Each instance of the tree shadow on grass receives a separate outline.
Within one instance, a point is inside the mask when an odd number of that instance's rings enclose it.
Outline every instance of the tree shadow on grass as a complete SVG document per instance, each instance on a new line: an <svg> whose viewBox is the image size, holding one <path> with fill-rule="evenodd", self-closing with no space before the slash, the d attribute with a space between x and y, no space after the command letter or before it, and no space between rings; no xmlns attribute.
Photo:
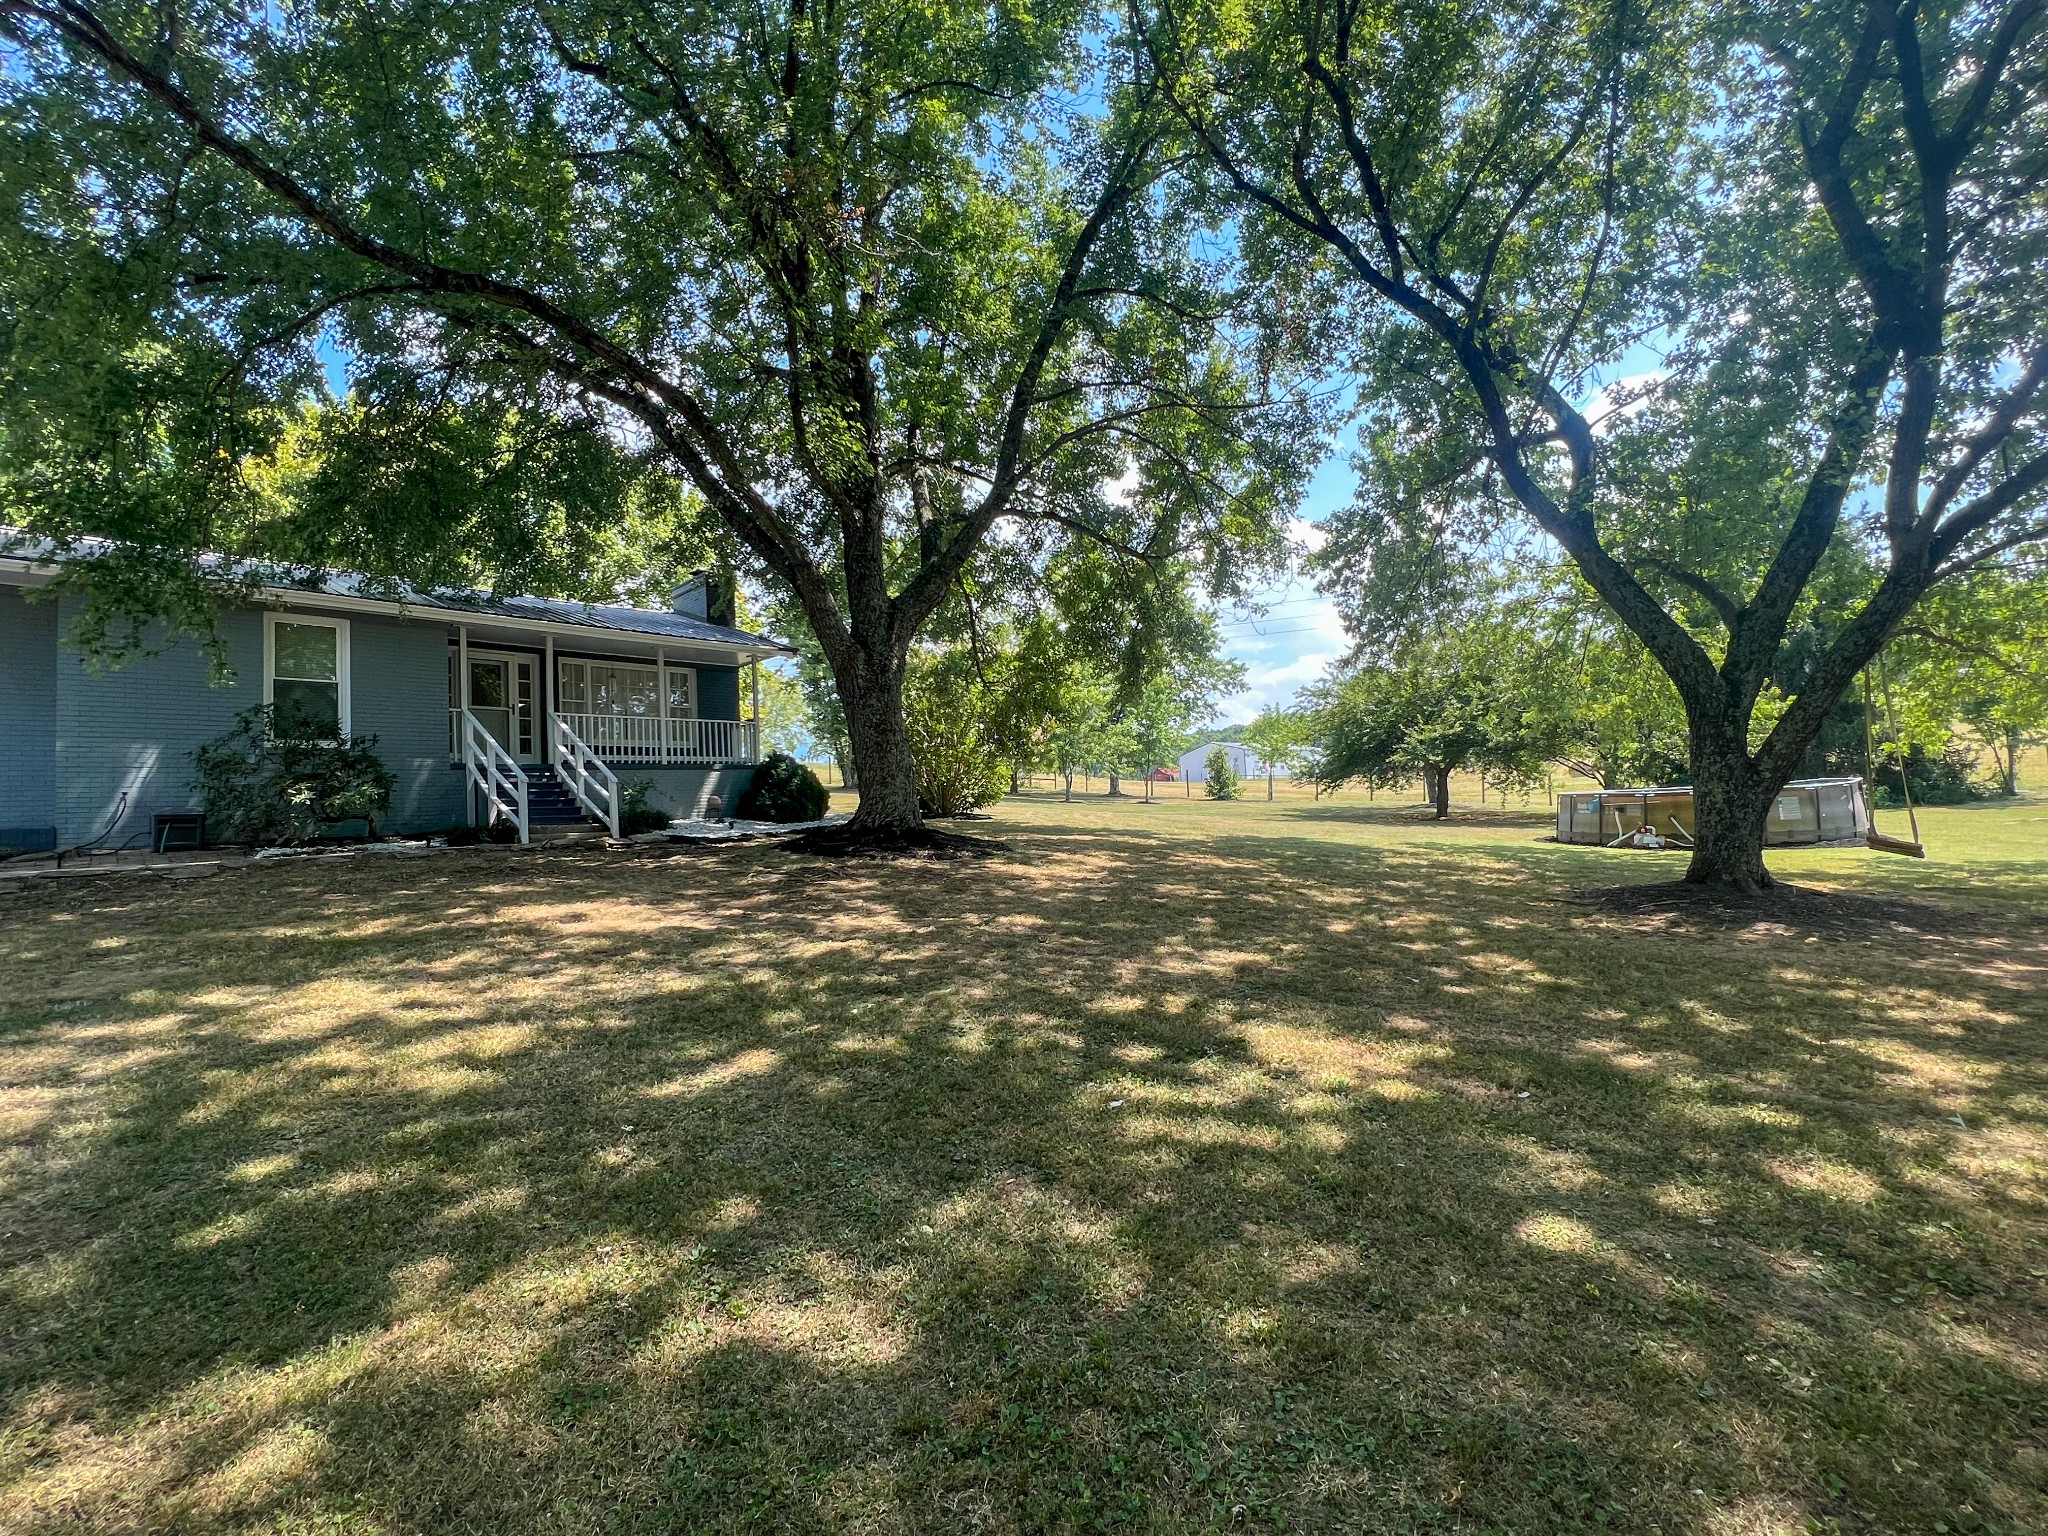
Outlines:
<svg viewBox="0 0 2048 1536"><path fill-rule="evenodd" d="M1909 956L1864 939L1624 933L1561 900L1556 866L1514 849L1451 859L1440 848L1034 829L1011 857L966 866L840 866L759 847L628 857L576 853L248 874L177 890L40 892L16 898L0 931L7 1097L3 1524L15 1529L967 1529L1770 1530L2039 1524L2041 1182L2044 943L2026 932L1933 933Z"/></svg>
<svg viewBox="0 0 2048 1536"><path fill-rule="evenodd" d="M1922 899L1815 888L1782 880L1765 892L1748 894L1675 880L1626 884L1573 891L1569 898L1574 904L1637 932L1663 931L1707 935L1747 936L1766 934L1911 943L1985 929L1983 919L1953 906L1937 906Z"/></svg>

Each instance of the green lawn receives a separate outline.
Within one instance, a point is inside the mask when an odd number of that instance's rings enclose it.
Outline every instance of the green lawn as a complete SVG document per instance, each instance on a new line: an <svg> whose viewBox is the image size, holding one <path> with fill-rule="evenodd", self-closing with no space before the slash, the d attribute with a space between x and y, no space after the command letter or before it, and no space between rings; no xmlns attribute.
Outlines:
<svg viewBox="0 0 2048 1536"><path fill-rule="evenodd" d="M0 1530L53 1531L1215 1531L2038 1532L2048 1527L2048 803L1925 813L1926 864L1849 851L1775 857L1781 875L1835 892L1756 917L1582 894L1676 875L1677 858L1541 845L1541 810L1433 825L1364 800L1064 804L1041 793L1001 808L1008 855L956 864L820 863L760 844L714 850L505 854L252 868L207 881L46 884L0 900Z"/></svg>

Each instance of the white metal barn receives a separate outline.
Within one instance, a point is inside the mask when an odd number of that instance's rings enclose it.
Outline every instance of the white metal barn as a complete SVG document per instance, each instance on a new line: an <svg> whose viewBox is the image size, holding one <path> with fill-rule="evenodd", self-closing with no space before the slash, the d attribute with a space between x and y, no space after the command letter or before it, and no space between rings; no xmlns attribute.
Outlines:
<svg viewBox="0 0 2048 1536"><path fill-rule="evenodd" d="M1224 742L1204 744L1185 753L1178 760L1182 780L1192 783L1206 783L1206 762L1210 753L1220 747L1226 753L1234 771L1243 779L1264 778L1268 776L1268 766L1265 759L1255 750L1241 743ZM1276 764L1273 768L1273 777L1284 779L1289 777L1287 767Z"/></svg>

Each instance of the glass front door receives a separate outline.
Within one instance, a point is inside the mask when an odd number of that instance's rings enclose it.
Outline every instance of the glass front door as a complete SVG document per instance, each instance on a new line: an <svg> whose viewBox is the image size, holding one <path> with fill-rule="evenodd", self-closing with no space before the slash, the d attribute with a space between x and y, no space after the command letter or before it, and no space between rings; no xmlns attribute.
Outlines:
<svg viewBox="0 0 2048 1536"><path fill-rule="evenodd" d="M516 754L511 701L510 663L502 660L471 657L470 664L469 707L472 713L509 753Z"/></svg>
<svg viewBox="0 0 2048 1536"><path fill-rule="evenodd" d="M525 762L537 761L534 721L534 664L530 659L500 654L480 654L473 649L469 655L467 684L462 701L474 717L515 759Z"/></svg>

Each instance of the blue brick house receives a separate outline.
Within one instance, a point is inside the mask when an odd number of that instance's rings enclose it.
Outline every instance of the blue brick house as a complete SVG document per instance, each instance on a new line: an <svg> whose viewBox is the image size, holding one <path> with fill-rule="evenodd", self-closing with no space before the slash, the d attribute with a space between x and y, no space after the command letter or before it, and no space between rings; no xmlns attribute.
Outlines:
<svg viewBox="0 0 2048 1536"><path fill-rule="evenodd" d="M482 594L390 590L349 575L263 589L262 602L230 611L221 624L234 680L214 686L201 647L187 640L113 671L97 670L61 640L77 613L77 598L33 596L55 573L18 544L0 558L0 845L22 850L147 845L158 814L196 810L192 754L254 703L271 703L343 734L377 736L377 752L398 780L385 828L415 834L504 818L527 840L561 824L595 823L616 831L623 787L648 780L651 803L675 816L706 815L715 797L728 811L761 756L755 723L741 719L741 696L757 687L759 662L789 647L712 620L716 594L702 579L680 589L670 611Z"/></svg>

